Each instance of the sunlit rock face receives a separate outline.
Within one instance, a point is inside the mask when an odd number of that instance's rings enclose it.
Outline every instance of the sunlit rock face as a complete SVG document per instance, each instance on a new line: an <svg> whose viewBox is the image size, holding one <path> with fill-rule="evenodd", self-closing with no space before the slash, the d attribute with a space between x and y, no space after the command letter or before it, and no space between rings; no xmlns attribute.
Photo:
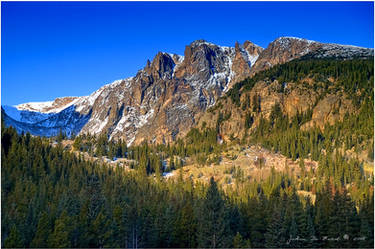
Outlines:
<svg viewBox="0 0 375 249"><path fill-rule="evenodd" d="M273 41L265 50L247 40L242 44L236 42L233 47L218 46L203 40L197 40L186 46L184 56L161 52L157 53L152 61L147 61L145 67L139 71L134 77L116 81L102 87L88 96L58 98L51 102L30 103L22 104L14 107L4 106L2 111L6 113L5 124L14 126L19 132L28 131L35 135L46 136L53 136L62 131L68 134L87 133L97 135L104 133L111 139L123 139L129 144L138 144L143 141L155 143L166 143L186 134L192 126L196 124L198 118L237 82L251 76L257 72L285 62L305 56L318 57L337 57L344 58L373 56L373 50L351 46L345 46L334 44L326 44L293 37L282 37ZM290 104L299 100L291 96ZM286 109L293 111L293 104Z"/></svg>

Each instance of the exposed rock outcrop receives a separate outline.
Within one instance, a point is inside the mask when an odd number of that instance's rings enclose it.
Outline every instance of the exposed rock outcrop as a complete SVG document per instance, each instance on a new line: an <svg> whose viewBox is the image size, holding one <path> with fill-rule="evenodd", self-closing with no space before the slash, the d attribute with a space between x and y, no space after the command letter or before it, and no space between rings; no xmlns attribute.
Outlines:
<svg viewBox="0 0 375 249"><path fill-rule="evenodd" d="M247 40L244 44L236 43L234 47L219 46L203 40L197 40L186 46L184 56L160 52L140 70L135 76L124 80L119 80L104 86L88 96L59 98L52 102L34 103L28 103L13 107L3 107L10 118L5 124L14 126L20 131L29 131L37 135L45 135L50 136L56 134L61 130L68 134L75 133L86 133L95 134L106 133L112 139L124 139L128 144L139 143L145 140L152 142L163 143L173 141L179 136L184 136L203 114L210 107L237 82L257 72L268 68L277 64L284 63L303 56L328 57L333 56L347 58L373 56L373 50L369 49L331 44L325 44L297 38L283 37L275 40L265 50ZM284 111L291 114L306 110L314 103L316 96L312 93L294 90L287 96L283 96L272 88L274 84L266 85L259 83L252 94L258 94L262 100L265 116L277 100L282 103ZM330 115L315 113L316 121L333 119ZM232 123L225 129L242 130ZM232 113L233 117L242 113Z"/></svg>
<svg viewBox="0 0 375 249"><path fill-rule="evenodd" d="M305 130L314 127L318 127L322 130L327 123L331 125L338 121L342 121L346 113L353 114L357 111L354 107L348 95L342 90L332 94L324 95L324 89L319 87L315 90L310 86L293 82L286 83L283 92L280 91L281 84L276 80L272 82L269 80L259 80L250 91L242 94L240 98L241 105L239 106L232 102L231 98L222 99L218 104L219 108L213 108L203 114L197 122L197 128L202 126L214 128L216 127L219 113L225 116L230 114L230 118L224 121L220 125L220 132L221 136L224 141L229 141L234 138L242 139L247 131L245 124L246 114L250 114L253 118L253 124L247 132L250 132L258 127L261 117L269 119L273 108L277 104L280 106L282 113L289 117L293 117L298 113L302 114L312 109L312 119L302 125L301 129ZM254 99L259 102L260 109L254 110ZM318 83L311 79L306 79L303 81L310 81L312 85ZM243 105L249 102L249 106Z"/></svg>

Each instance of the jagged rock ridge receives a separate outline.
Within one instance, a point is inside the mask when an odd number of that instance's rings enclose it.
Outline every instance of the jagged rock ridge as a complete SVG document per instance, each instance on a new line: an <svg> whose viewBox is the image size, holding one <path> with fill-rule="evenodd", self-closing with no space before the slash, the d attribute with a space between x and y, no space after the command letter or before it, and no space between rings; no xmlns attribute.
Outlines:
<svg viewBox="0 0 375 249"><path fill-rule="evenodd" d="M128 144L139 143L144 140L161 143L173 141L177 136L183 136L195 124L198 117L209 107L215 104L218 98L224 94L236 82L250 76L256 72L306 55L317 56L337 56L349 58L353 56L368 56L373 55L373 50L355 47L320 43L297 38L283 37L275 40L264 50L260 47L248 41L243 44L236 43L234 47L225 47L216 45L203 40L198 40L193 42L185 48L184 56L160 52L155 56L152 62L148 61L143 69L139 70L136 76L123 80L119 80L104 86L88 96L81 97L59 98L52 102L37 105L30 103L17 106L12 112L10 107L4 107L7 114L6 124L15 126L19 131L29 131L33 134L51 136L62 130L68 133L84 133L97 134L105 132L112 139L125 139ZM25 113L17 115L17 110Z"/></svg>

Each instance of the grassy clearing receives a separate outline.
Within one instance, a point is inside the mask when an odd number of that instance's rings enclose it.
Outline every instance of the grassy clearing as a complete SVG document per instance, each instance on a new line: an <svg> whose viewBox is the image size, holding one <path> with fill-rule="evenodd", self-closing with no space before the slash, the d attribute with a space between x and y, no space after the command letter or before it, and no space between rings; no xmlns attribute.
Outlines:
<svg viewBox="0 0 375 249"><path fill-rule="evenodd" d="M221 155L221 159L219 164L214 164L202 166L195 164L188 164L183 167L183 178L191 178L195 181L208 182L211 177L214 177L219 184L226 185L234 184L239 179L246 180L255 180L259 181L266 178L270 175L272 170L288 173L294 175L300 175L301 172L298 161L293 161L278 153L273 153L261 147L256 146L246 147L241 147L237 145L227 149ZM317 166L317 162L305 160L306 169L308 172L311 168L315 169ZM177 172L173 175L176 177L179 175Z"/></svg>

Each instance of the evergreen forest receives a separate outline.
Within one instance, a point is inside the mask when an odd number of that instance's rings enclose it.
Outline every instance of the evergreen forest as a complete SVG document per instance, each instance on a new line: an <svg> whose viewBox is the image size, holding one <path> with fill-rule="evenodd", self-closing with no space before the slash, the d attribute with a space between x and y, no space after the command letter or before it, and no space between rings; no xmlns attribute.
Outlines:
<svg viewBox="0 0 375 249"><path fill-rule="evenodd" d="M105 133L97 137L83 134L68 138L62 133L55 138L35 137L27 133L18 134L14 128L2 125L1 136L1 240L1 246L7 248L100 248L104 247L117 248L282 248L374 248L374 174L364 170L364 161L355 157L349 158L344 152L350 149L356 153L368 151L367 160L373 163L374 109L374 85L373 58L368 60L314 60L303 58L267 70L236 84L223 99L228 98L242 109L241 96L250 91L259 80L268 78L280 82L297 82L309 76L322 83L311 87L323 88L322 96L331 92L342 90L349 95L356 109L355 113L347 114L343 120L320 129L316 127L306 130L299 129L303 124L311 120L312 110L289 117L283 113L280 106L276 104L272 109L271 118L261 118L257 129L252 129L254 117L249 113L245 119L245 125L249 131L245 139L219 143L220 125L232 117L224 112L220 102L215 107L220 113L215 127L193 127L187 135L170 144L142 144L128 147L125 141L111 141ZM256 144L294 160L299 160L302 176L273 171L265 180L249 180L241 176L230 187L224 188L212 177L206 184L183 176L183 170L188 158L199 165L216 165L220 160L221 153L234 144ZM125 158L131 162L129 170L85 159L83 152L93 157ZM308 158L319 163L317 170L305 170L304 161ZM262 104L250 99L245 109L250 108L254 114L260 110ZM329 77L337 79L336 90L325 86ZM175 179L166 179L162 174L173 171L178 175ZM63 140L73 141L71 150L63 146ZM300 195L298 191L311 192L316 198Z"/></svg>

